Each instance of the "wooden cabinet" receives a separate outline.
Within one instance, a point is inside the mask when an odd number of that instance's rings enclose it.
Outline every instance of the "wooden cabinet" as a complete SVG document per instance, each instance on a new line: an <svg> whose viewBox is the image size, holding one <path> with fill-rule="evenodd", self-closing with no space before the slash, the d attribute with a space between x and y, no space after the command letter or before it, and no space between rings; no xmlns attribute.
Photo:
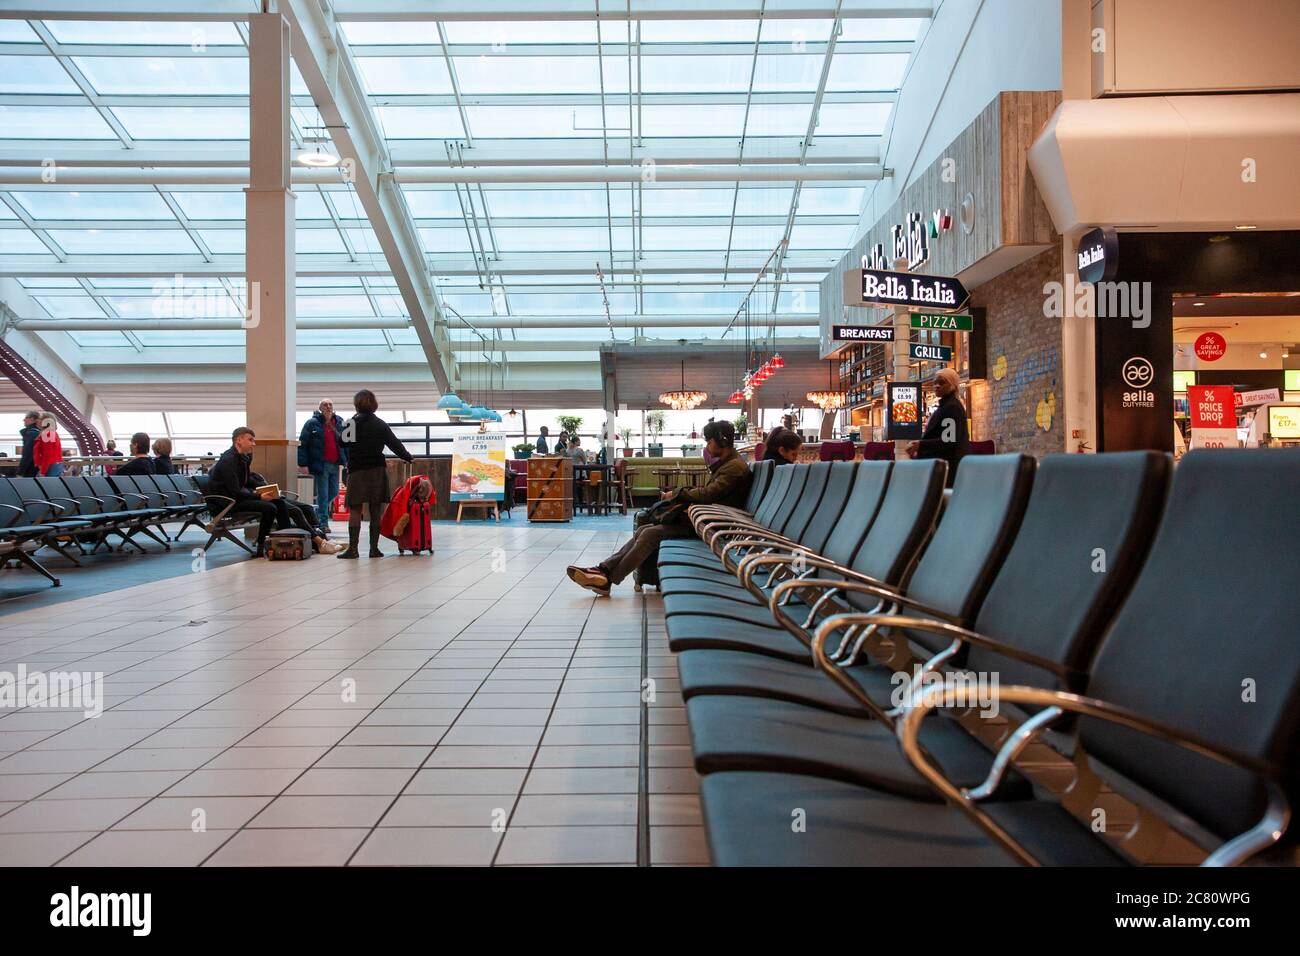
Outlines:
<svg viewBox="0 0 1300 956"><path fill-rule="evenodd" d="M527 510L530 521L570 521L573 516L573 462L567 457L534 455L528 459L527 500Z"/></svg>

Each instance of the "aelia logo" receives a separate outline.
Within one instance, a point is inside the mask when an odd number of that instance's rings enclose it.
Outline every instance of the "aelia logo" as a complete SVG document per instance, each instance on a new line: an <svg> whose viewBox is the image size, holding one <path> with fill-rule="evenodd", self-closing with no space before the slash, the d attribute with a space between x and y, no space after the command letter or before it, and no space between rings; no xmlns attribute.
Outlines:
<svg viewBox="0 0 1300 956"><path fill-rule="evenodd" d="M1222 335L1214 332L1205 332L1195 340L1194 349L1196 356L1203 361L1216 361L1222 358L1226 352L1226 341Z"/></svg>
<svg viewBox="0 0 1300 956"><path fill-rule="evenodd" d="M1151 362L1143 356L1135 356L1128 359L1123 365L1121 374L1124 382L1132 389L1122 394L1122 408L1155 408L1155 395L1148 387L1154 380L1154 369Z"/></svg>
<svg viewBox="0 0 1300 956"><path fill-rule="evenodd" d="M1126 360L1122 369L1122 376L1125 383L1133 388L1145 388L1150 385L1154 378L1154 369L1150 361L1144 357L1136 356Z"/></svg>

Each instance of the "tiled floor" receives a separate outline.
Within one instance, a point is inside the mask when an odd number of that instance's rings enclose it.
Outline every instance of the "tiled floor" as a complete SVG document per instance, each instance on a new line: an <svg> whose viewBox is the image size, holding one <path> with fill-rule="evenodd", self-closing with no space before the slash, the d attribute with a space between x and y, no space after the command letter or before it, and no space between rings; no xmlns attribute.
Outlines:
<svg viewBox="0 0 1300 956"><path fill-rule="evenodd" d="M566 525L439 524L436 555L342 562L323 557L300 563L239 562L37 607L0 605L0 670L104 672L105 711L98 719L42 707L0 709L0 863L15 865L379 865L698 864L707 862L676 666L667 650L659 598L621 587L612 599L595 599L563 577L568 563L593 563L626 539L630 518L597 518ZM642 676L653 680L642 708Z"/></svg>

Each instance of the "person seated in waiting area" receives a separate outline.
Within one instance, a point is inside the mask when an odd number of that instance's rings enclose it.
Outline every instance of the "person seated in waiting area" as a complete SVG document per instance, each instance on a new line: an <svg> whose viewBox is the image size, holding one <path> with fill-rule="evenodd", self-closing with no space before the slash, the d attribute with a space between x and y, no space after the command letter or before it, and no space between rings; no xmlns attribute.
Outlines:
<svg viewBox="0 0 1300 956"><path fill-rule="evenodd" d="M275 523L282 530L296 526L311 533L315 549L325 553L334 553L335 549L314 526L304 519L302 509L289 507L289 500L275 494L272 489L258 493L257 488L267 482L251 470L252 451L256 446L255 432L246 426L241 426L232 432L232 446L220 456L209 472L209 494L223 496L235 500L229 513L257 515L259 525L255 552L258 557L265 555L265 539Z"/></svg>
<svg viewBox="0 0 1300 956"><path fill-rule="evenodd" d="M802 437L796 432L779 425L765 438L765 451L763 459L773 461L778 465L791 464L797 460L799 451L803 443Z"/></svg>
<svg viewBox="0 0 1300 956"><path fill-rule="evenodd" d="M149 435L143 432L136 432L131 439L130 446L132 457L116 468L115 474L123 476L144 475L156 474L153 460L149 459L150 441Z"/></svg>
<svg viewBox="0 0 1300 956"><path fill-rule="evenodd" d="M710 452L715 458L709 480L704 486L681 488L656 508L655 521L641 526L624 546L596 566L588 568L571 566L566 570L569 578L583 587L601 596L609 596L611 585L621 582L645 561L657 552L661 542L668 539L694 537L694 532L685 512L691 504L742 505L748 492L751 474L748 466L735 451L735 429L730 421L714 421L705 426L703 434Z"/></svg>
<svg viewBox="0 0 1300 956"><path fill-rule="evenodd" d="M178 474L171 460L172 444L170 438L162 437L153 441L152 448L155 456L154 461L154 473L158 475L167 475Z"/></svg>

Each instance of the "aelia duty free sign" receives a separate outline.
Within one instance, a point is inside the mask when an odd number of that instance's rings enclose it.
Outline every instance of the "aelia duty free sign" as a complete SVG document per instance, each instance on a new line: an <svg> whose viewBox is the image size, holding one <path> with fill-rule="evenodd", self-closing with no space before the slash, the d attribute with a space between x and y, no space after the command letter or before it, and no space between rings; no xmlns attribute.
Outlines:
<svg viewBox="0 0 1300 956"><path fill-rule="evenodd" d="M970 296L959 280L950 277L921 275L901 272L864 269L845 272L845 305L898 305L929 309L955 310L961 307Z"/></svg>

